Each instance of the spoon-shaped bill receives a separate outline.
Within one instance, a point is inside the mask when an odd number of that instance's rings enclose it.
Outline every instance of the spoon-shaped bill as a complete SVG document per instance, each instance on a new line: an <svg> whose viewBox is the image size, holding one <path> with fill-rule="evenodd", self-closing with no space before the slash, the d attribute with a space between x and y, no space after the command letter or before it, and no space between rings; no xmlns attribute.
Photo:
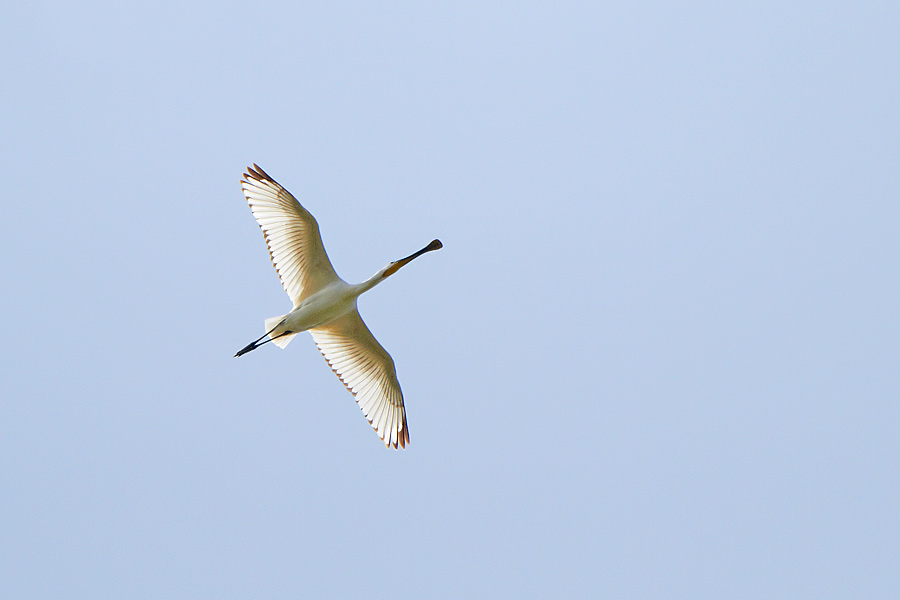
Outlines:
<svg viewBox="0 0 900 600"><path fill-rule="evenodd" d="M384 272L383 277L387 277L393 274L403 266L407 264L416 258L427 252L437 250L443 247L439 239L435 239L422 249L407 257L393 262L389 268Z"/></svg>

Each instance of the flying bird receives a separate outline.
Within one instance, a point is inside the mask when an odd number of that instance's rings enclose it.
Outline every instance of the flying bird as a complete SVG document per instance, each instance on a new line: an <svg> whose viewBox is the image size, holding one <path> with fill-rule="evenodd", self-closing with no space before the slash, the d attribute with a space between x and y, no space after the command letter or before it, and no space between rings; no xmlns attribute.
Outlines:
<svg viewBox="0 0 900 600"><path fill-rule="evenodd" d="M328 364L355 398L365 416L387 447L405 447L409 438L404 402L393 359L374 337L363 321L357 309L357 298L424 253L442 248L441 242L436 239L420 250L403 259L391 262L366 281L358 284L348 284L337 275L326 253L316 219L286 190L255 164L243 174L241 185L252 213L263 232L272 262L284 288L293 303L293 309L287 314L265 320L265 334L236 353L236 358L269 342L283 348L300 332L309 331Z"/></svg>

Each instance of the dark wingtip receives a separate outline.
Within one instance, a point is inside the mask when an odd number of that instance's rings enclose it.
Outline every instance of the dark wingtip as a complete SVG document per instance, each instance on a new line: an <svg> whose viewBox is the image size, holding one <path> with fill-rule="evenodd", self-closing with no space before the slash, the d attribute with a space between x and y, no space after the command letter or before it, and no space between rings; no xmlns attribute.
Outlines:
<svg viewBox="0 0 900 600"><path fill-rule="evenodd" d="M427 248L429 251L434 250L441 249L443 246L440 240L438 239L434 239L428 246Z"/></svg>
<svg viewBox="0 0 900 600"><path fill-rule="evenodd" d="M260 167L255 162L252 167L248 167L246 171L243 175L245 180L253 179L257 181L269 181L273 183L278 183Z"/></svg>

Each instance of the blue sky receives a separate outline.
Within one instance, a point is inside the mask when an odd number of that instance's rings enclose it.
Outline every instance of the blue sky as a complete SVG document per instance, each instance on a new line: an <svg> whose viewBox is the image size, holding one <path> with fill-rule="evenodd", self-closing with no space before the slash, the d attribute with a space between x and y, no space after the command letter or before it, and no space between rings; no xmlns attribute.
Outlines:
<svg viewBox="0 0 900 600"><path fill-rule="evenodd" d="M900 513L898 422L900 335L900 112L900 11L886 3L627 3L327 3L92 5L41 2L7 7L0 29L0 154L6 175L0 308L4 332L0 413L0 596L11 598L479 597L897 598ZM420 259L360 300L360 313L395 360L406 400L412 445L404 452L386 450L305 334L284 350L269 346L236 360L232 354L262 333L262 320L290 309L237 181L253 161L293 192L316 217L337 273L356 282L439 237L445 248Z"/></svg>

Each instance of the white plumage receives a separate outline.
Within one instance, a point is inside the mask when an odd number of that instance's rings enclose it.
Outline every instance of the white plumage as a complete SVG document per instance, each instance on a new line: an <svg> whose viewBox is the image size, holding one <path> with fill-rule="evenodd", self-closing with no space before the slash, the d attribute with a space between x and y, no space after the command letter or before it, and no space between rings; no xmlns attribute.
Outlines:
<svg viewBox="0 0 900 600"><path fill-rule="evenodd" d="M364 414L387 447L405 447L409 440L404 402L392 358L378 342L364 323L357 309L357 298L420 255L442 247L440 240L434 240L423 249L403 259L389 263L371 278L361 284L348 284L337 275L325 251L316 219L289 193L255 164L244 175L241 185L251 210L263 231L271 259L285 290L293 302L293 310L288 314L266 320L264 335L234 355L240 356L270 341L283 348L297 333L308 330L328 363L357 401Z"/></svg>

